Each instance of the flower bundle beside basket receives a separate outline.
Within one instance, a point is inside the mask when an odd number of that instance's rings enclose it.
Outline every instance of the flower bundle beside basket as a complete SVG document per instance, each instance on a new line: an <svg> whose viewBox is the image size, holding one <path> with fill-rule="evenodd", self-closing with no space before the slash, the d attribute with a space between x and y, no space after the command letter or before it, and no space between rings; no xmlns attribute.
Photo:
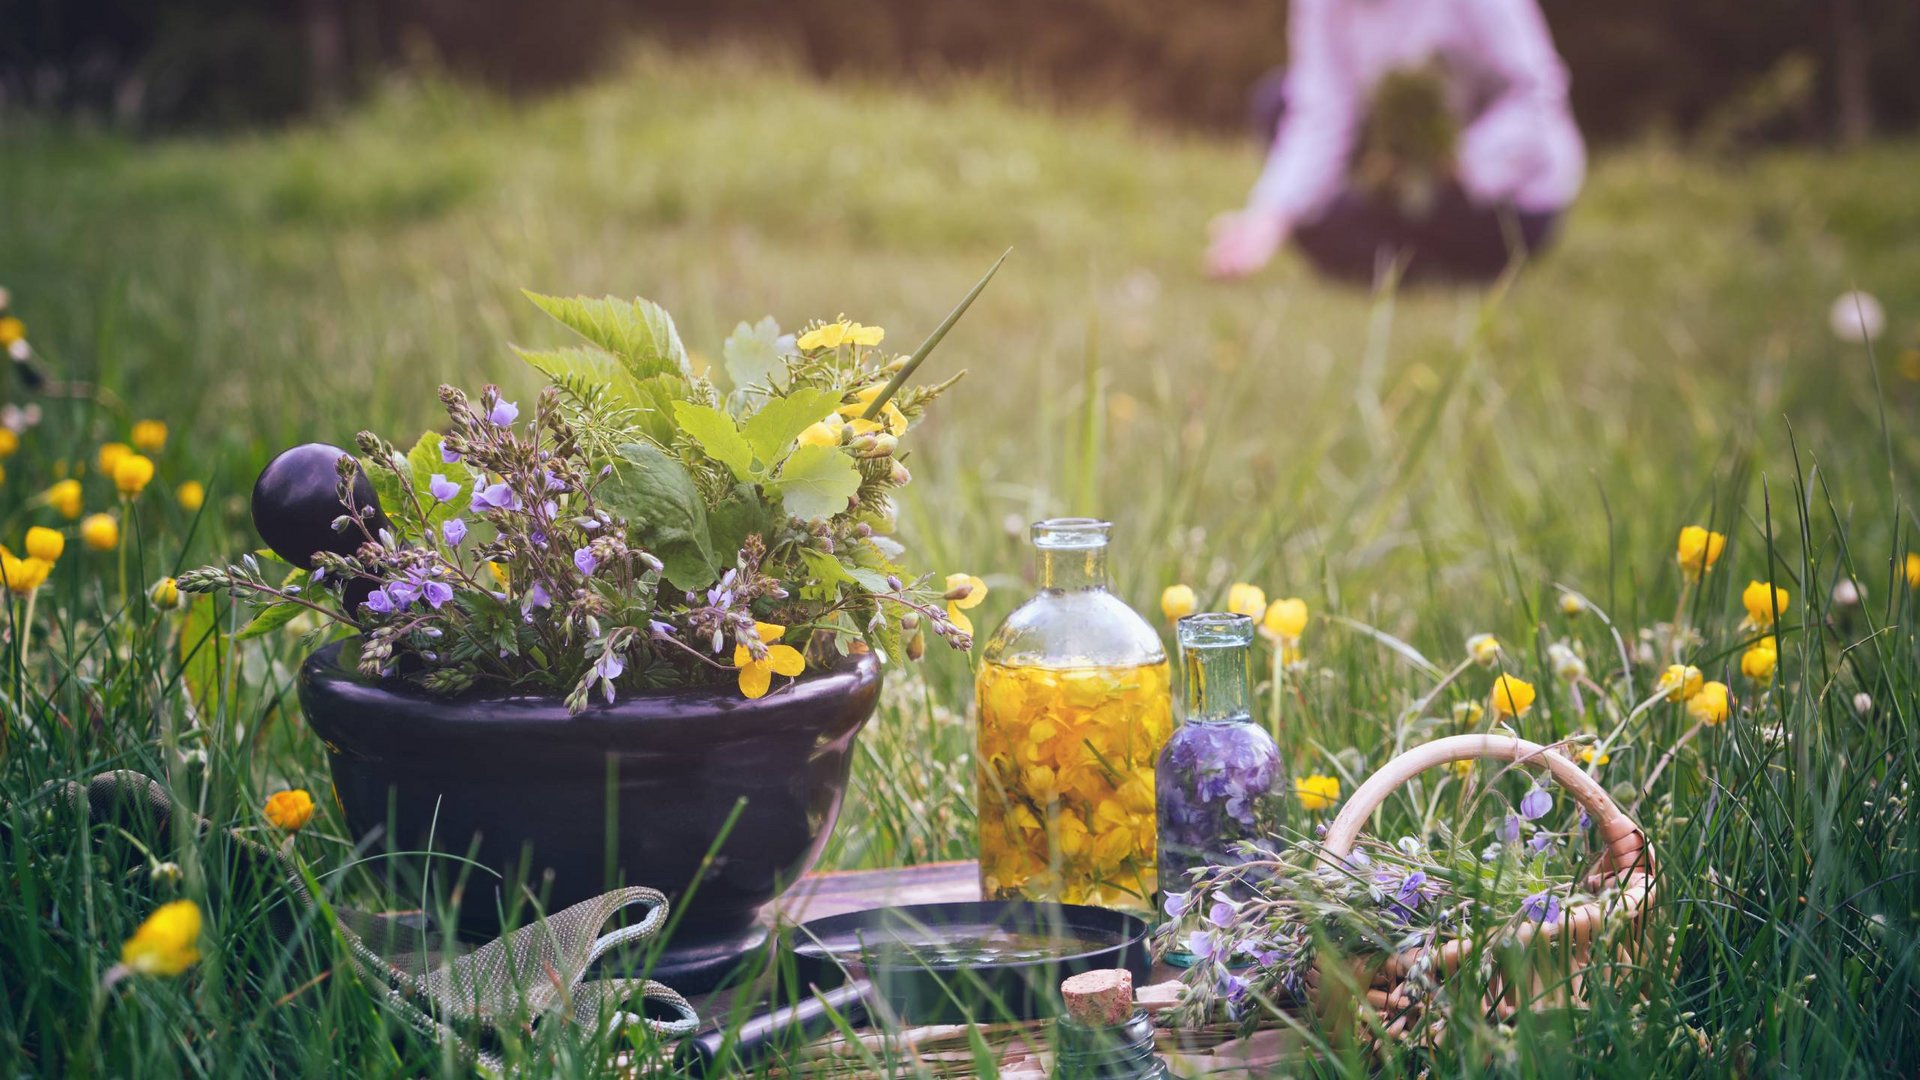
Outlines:
<svg viewBox="0 0 1920 1080"><path fill-rule="evenodd" d="M1365 1034L1424 1042L1439 1040L1451 1009L1462 1007L1453 978L1476 963L1485 1015L1504 1020L1520 1010L1578 1006L1590 981L1613 967L1604 951L1613 946L1629 964L1656 895L1653 856L1644 834L1596 781L1571 760L1550 747L1506 735L1478 734L1441 738L1395 756L1359 786L1319 839L1281 851L1249 845L1244 861L1197 870L1188 892L1170 894L1162 944L1194 955L1177 1018L1184 1027L1227 1014L1251 1029L1272 1006L1308 1001L1336 1034L1358 1021ZM1490 823L1491 841L1479 849L1438 823L1433 844L1407 836L1391 844L1361 836L1363 828L1391 794L1431 768L1450 766L1460 778L1478 758L1542 767L1578 810L1577 824L1560 833L1548 826L1554 799L1538 785ZM1565 856L1587 860L1584 873L1556 874Z"/></svg>

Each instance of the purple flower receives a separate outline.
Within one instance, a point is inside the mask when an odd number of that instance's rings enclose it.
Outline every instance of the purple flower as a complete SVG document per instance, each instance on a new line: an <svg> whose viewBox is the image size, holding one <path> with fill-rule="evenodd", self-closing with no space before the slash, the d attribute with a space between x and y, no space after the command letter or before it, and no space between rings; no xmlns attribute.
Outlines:
<svg viewBox="0 0 1920 1080"><path fill-rule="evenodd" d="M409 580L402 580L389 583L385 588L396 610L403 611L419 598L420 592L417 584Z"/></svg>
<svg viewBox="0 0 1920 1080"><path fill-rule="evenodd" d="M1216 900L1211 906L1207 914L1208 921L1223 929L1231 927L1237 916L1237 910L1234 905L1224 900Z"/></svg>
<svg viewBox="0 0 1920 1080"><path fill-rule="evenodd" d="M440 502L449 502L458 495L461 490L461 485L450 480L442 474L432 474L429 485L429 491L433 498Z"/></svg>
<svg viewBox="0 0 1920 1080"><path fill-rule="evenodd" d="M1169 919L1179 919L1187 909L1191 894L1179 892L1169 892L1165 894L1164 907L1165 913Z"/></svg>
<svg viewBox="0 0 1920 1080"><path fill-rule="evenodd" d="M546 490L558 492L567 490L567 483L546 469L542 469L542 474Z"/></svg>
<svg viewBox="0 0 1920 1080"><path fill-rule="evenodd" d="M525 596L524 607L529 610L537 608L542 609L551 607L551 597L540 581L534 581Z"/></svg>
<svg viewBox="0 0 1920 1080"><path fill-rule="evenodd" d="M1509 844L1518 842L1521 834L1521 819L1512 813L1504 816L1497 830L1497 834L1501 840Z"/></svg>
<svg viewBox="0 0 1920 1080"><path fill-rule="evenodd" d="M1230 972L1221 977L1217 988L1219 993L1231 1003L1237 1004L1243 1001L1249 992L1250 986L1247 980Z"/></svg>
<svg viewBox="0 0 1920 1080"><path fill-rule="evenodd" d="M1579 827L1584 830L1591 827L1592 823L1590 816L1585 809L1582 809L1579 818Z"/></svg>
<svg viewBox="0 0 1920 1080"><path fill-rule="evenodd" d="M421 589L423 598L433 608L437 610L445 604L453 599L454 592L451 586L442 581L430 579L423 582Z"/></svg>
<svg viewBox="0 0 1920 1080"><path fill-rule="evenodd" d="M1285 953L1278 948L1268 947L1257 950L1254 955L1257 963L1264 968L1271 968L1281 963L1285 958Z"/></svg>
<svg viewBox="0 0 1920 1080"><path fill-rule="evenodd" d="M606 701L612 703L615 696L613 682L621 676L625 669L624 660L616 651L609 649L604 651L596 663L594 670L601 681L603 693Z"/></svg>
<svg viewBox="0 0 1920 1080"><path fill-rule="evenodd" d="M1535 854L1541 854L1551 849L1556 842L1551 833L1541 832L1533 837L1529 842L1529 847Z"/></svg>
<svg viewBox="0 0 1920 1080"><path fill-rule="evenodd" d="M375 589L361 605L376 614L385 615L393 613L396 609L393 599L385 589Z"/></svg>
<svg viewBox="0 0 1920 1080"><path fill-rule="evenodd" d="M462 518L454 518L443 523L442 530L443 537L448 546L457 547L464 541L468 533L468 527Z"/></svg>
<svg viewBox="0 0 1920 1080"><path fill-rule="evenodd" d="M1194 931L1188 935L1186 943L1186 951L1200 961L1206 961L1214 957L1216 947L1213 935L1207 931Z"/></svg>
<svg viewBox="0 0 1920 1080"><path fill-rule="evenodd" d="M1547 814L1551 809L1553 801L1551 795L1542 788L1536 785L1523 796L1519 804L1520 813L1528 820L1537 820Z"/></svg>
<svg viewBox="0 0 1920 1080"><path fill-rule="evenodd" d="M672 624L658 620L649 620L649 629L652 636L658 638L670 638L675 635L676 629Z"/></svg>
<svg viewBox="0 0 1920 1080"><path fill-rule="evenodd" d="M517 510L520 506L519 498L505 481L475 489L469 508L474 512L483 512L491 508Z"/></svg>
<svg viewBox="0 0 1920 1080"><path fill-rule="evenodd" d="M462 459L462 455L448 444L443 441L441 448L441 455L444 463L449 464L454 464L459 463Z"/></svg>
<svg viewBox="0 0 1920 1080"><path fill-rule="evenodd" d="M1554 922L1561 918L1562 910L1559 898L1545 890L1523 898L1521 909L1521 915L1537 922Z"/></svg>
<svg viewBox="0 0 1920 1080"><path fill-rule="evenodd" d="M584 546L579 548L574 552L573 559L574 563L583 576L591 577L597 568L598 562L589 547Z"/></svg>
<svg viewBox="0 0 1920 1080"><path fill-rule="evenodd" d="M496 426L505 427L509 426L517 419L519 412L517 404L500 400L495 403L488 415L488 420Z"/></svg>

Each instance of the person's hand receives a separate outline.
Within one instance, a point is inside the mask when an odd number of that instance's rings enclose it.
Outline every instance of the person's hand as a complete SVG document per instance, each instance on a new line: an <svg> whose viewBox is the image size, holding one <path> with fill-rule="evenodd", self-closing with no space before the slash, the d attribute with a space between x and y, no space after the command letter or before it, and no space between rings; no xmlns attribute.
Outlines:
<svg viewBox="0 0 1920 1080"><path fill-rule="evenodd" d="M1211 239L1206 256L1206 271L1218 278L1242 277L1257 271L1269 262L1287 237L1289 226L1285 216L1269 211L1250 208L1241 211L1225 213L1216 218L1210 227Z"/></svg>

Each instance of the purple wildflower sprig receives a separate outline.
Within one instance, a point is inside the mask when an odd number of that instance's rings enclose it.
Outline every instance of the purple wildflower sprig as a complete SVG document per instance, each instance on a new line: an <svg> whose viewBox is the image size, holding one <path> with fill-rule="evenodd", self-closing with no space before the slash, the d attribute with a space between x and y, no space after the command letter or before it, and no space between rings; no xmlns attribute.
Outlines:
<svg viewBox="0 0 1920 1080"><path fill-rule="evenodd" d="M1393 843L1365 839L1347 857L1336 859L1314 840L1301 840L1286 848L1243 842L1230 861L1196 868L1182 881L1166 881L1165 923L1157 932L1157 949L1191 958L1175 1022L1199 1025L1223 1017L1251 1026L1264 1014L1299 998L1326 949L1344 957L1402 953L1414 961L1402 984L1429 1012L1419 1022L1437 1021L1446 1015L1445 975L1423 961L1425 947L1462 936L1489 942L1512 939L1523 925L1558 921L1572 907L1595 898L1579 889L1585 875L1569 864L1558 879L1536 864L1519 873L1514 865L1487 866L1469 849L1448 840L1433 846L1406 836Z"/></svg>

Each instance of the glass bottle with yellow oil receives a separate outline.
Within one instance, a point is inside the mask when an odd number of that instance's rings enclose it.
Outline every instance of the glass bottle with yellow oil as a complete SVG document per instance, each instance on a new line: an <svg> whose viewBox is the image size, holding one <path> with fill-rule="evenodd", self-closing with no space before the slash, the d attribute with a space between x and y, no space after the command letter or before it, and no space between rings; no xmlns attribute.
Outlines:
<svg viewBox="0 0 1920 1080"><path fill-rule="evenodd" d="M1158 633L1107 588L1108 522L1064 517L1034 524L1031 534L1040 559L1040 591L1009 616L985 646L978 680L979 728L976 760L983 895L990 899L1027 898L1151 912L1157 883L1154 763L1172 728L1169 664Z"/></svg>

